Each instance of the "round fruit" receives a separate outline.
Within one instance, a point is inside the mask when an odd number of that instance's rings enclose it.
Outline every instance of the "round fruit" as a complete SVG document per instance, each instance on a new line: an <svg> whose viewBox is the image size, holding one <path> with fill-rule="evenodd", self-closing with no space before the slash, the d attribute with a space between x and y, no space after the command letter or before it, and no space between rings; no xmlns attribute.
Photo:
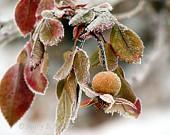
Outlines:
<svg viewBox="0 0 170 135"><path fill-rule="evenodd" d="M114 73L110 71L104 71L106 72L101 72L95 75L92 81L92 88L95 92L99 93L108 94L117 95L119 93L121 86L121 81L117 74Z"/></svg>

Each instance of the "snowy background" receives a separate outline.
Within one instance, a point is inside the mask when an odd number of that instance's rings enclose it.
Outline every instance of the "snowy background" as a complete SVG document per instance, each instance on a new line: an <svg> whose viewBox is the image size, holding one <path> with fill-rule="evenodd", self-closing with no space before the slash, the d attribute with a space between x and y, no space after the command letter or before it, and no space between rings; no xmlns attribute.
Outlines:
<svg viewBox="0 0 170 135"><path fill-rule="evenodd" d="M125 69L127 78L132 85L138 97L141 98L143 105L142 113L138 119L128 119L120 117L117 115L112 116L106 115L102 112L96 112L94 108L88 108L80 110L78 118L75 124L68 129L65 135L117 135L117 134L122 135L142 135L146 134L163 135L170 135L170 57L170 4L169 0L147 0L142 11L133 17L121 20L122 23L125 24L136 31L141 37L144 42L145 48L145 53L141 65L134 65L122 64ZM52 135L54 130L54 120L57 101L54 93L55 81L51 79L51 84L45 96L37 96L37 97L30 109L22 119L11 129L9 127L2 115L0 113L0 135L38 135L36 134L45 135ZM0 79L1 79L7 68L15 63L16 57L20 51L27 39L19 38L5 45L0 43ZM53 47L49 49L51 61L50 64L50 68L49 79L52 76L62 63L61 57L63 52L68 49L68 45L62 45L56 51ZM16 0L0 0L0 22L11 20L13 16ZM115 4L120 2L120 0L109 0L115 6L113 12L115 14L122 13L135 7L137 0L121 0L122 3L115 5ZM94 40L91 40L86 44L90 46L86 48L90 54L94 47L88 44L94 44ZM101 3L101 0L82 0L91 4ZM66 44L69 44L69 38Z"/></svg>

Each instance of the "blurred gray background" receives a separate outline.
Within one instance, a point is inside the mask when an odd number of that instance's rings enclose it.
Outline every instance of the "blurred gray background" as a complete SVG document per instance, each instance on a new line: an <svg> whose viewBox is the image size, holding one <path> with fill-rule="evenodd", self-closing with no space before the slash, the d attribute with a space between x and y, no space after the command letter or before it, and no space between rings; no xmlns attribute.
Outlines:
<svg viewBox="0 0 170 135"><path fill-rule="evenodd" d="M118 20L122 23L133 29L139 34L143 41L145 46L145 53L141 65L132 65L121 63L125 70L127 79L132 85L137 95L142 101L143 108L142 113L137 120L124 118L117 115L112 116L96 110L92 107L80 110L75 124L70 126L65 135L117 135L115 134L124 135L142 135L146 134L163 135L170 135L170 55L170 0L146 0L146 1L141 11L135 15L128 18L125 18ZM48 49L50 59L49 72L48 76L50 80L50 85L45 96L37 96L36 99L30 109L22 119L11 129L0 113L0 134L3 135L38 135L36 134L45 135L52 135L54 130L55 125L54 123L57 100L55 96L55 80L50 79L63 63L62 53L67 50L72 46L72 40L69 35L73 33L66 32L65 42L61 43L59 47L52 47ZM19 35L15 25L7 25L7 33L0 32L0 80L8 67L15 63L17 55L23 47L25 43L28 39L24 39L17 35ZM114 8L113 12L117 17L135 8L138 4L138 0L107 0L108 2L112 3ZM16 0L0 0L0 23L8 22L13 19ZM85 49L87 50L89 55L96 47L96 43L93 39L86 43ZM105 0L83 0L91 5L95 5Z"/></svg>

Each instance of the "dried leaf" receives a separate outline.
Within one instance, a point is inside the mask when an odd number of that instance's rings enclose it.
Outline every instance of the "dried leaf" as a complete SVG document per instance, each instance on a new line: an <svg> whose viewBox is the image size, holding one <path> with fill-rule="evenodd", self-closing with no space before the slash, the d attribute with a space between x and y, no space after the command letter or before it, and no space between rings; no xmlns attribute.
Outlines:
<svg viewBox="0 0 170 135"><path fill-rule="evenodd" d="M57 81L65 79L69 74L71 72L74 61L75 53L76 55L77 50L76 50L73 52L69 51L64 54L64 59L65 61L63 65L57 72L53 78L57 80Z"/></svg>
<svg viewBox="0 0 170 135"><path fill-rule="evenodd" d="M31 54L30 62L33 69L34 67L34 69L39 66L40 63L41 65L41 61L42 62L44 57L45 49L44 45L42 43L42 41L41 43L39 40L35 41Z"/></svg>
<svg viewBox="0 0 170 135"><path fill-rule="evenodd" d="M76 15L72 17L73 18L69 21L69 25L75 26L81 24L87 24L94 20L95 16L95 13L91 10L80 10Z"/></svg>
<svg viewBox="0 0 170 135"><path fill-rule="evenodd" d="M140 113L138 109L139 108L135 108L137 107L129 101L122 98L115 98L114 101L115 101L114 104L111 104L103 110L105 110L105 113L111 113L113 114L115 112L120 113L118 114L122 115L126 117L129 116L137 118L138 117Z"/></svg>
<svg viewBox="0 0 170 135"><path fill-rule="evenodd" d="M36 14L36 16L40 16L42 12L42 11L47 10L52 10L54 8L55 4L55 2L54 4L55 0L41 0L41 2L39 4Z"/></svg>
<svg viewBox="0 0 170 135"><path fill-rule="evenodd" d="M104 46L105 50L106 58L107 63L106 61L108 69L112 71L118 66L117 59L113 52L110 44L105 44ZM99 51L99 59L101 66L102 64L102 60L100 59L102 59L101 55L101 51Z"/></svg>
<svg viewBox="0 0 170 135"><path fill-rule="evenodd" d="M64 85L62 94L61 95L59 101L57 110L56 123L56 130L57 134L61 134L66 128L68 128L69 125L73 114L74 105L76 102L76 92L77 84L76 79L74 73L71 73L67 78Z"/></svg>
<svg viewBox="0 0 170 135"><path fill-rule="evenodd" d="M112 44L112 46L117 56L122 60L129 63L136 63L140 62L143 54L144 47L142 42L139 36L133 31L125 26L121 24L116 24L112 29L112 31L110 36L110 40Z"/></svg>
<svg viewBox="0 0 170 135"><path fill-rule="evenodd" d="M132 88L129 83L125 80L124 75L123 69L119 66L115 71L116 74L117 72L117 74L121 80L121 85L122 83L121 88L117 96L115 97L123 98L127 100L132 102L133 104L136 100L136 95L134 93Z"/></svg>
<svg viewBox="0 0 170 135"><path fill-rule="evenodd" d="M43 23L41 28L40 31L39 36L41 41L44 45L49 46L58 45L58 44L64 36L64 29L62 24L59 20L53 19L46 19Z"/></svg>
<svg viewBox="0 0 170 135"><path fill-rule="evenodd" d="M89 74L90 62L88 56L86 52L80 49L79 49L76 54L75 56L74 63L74 70L78 83L83 84L87 84L89 80L89 76L90 72Z"/></svg>
<svg viewBox="0 0 170 135"><path fill-rule="evenodd" d="M17 5L16 7L15 14L15 19L18 26L21 32L24 36L28 33L32 31L34 27L36 20L36 15L35 17L36 11L37 10L40 0L20 0Z"/></svg>
<svg viewBox="0 0 170 135"><path fill-rule="evenodd" d="M102 13L95 19L86 27L86 31L89 32L95 32L99 33L97 32L102 32L111 28L113 27L111 26L114 26L116 21L117 21L115 17L109 12L104 12Z"/></svg>
<svg viewBox="0 0 170 135"><path fill-rule="evenodd" d="M10 68L5 74L0 84L0 104L1 110L4 116L8 122L11 127L24 115L29 108L33 100L34 95L29 89L26 84L24 80L23 74L23 70L24 68L23 64L16 64Z"/></svg>

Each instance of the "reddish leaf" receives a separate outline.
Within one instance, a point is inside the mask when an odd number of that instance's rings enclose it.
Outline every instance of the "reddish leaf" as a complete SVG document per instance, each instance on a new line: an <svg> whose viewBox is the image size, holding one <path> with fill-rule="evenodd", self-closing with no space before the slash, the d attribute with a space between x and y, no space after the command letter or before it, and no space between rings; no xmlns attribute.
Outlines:
<svg viewBox="0 0 170 135"><path fill-rule="evenodd" d="M0 86L0 104L1 110L4 116L8 122L10 126L13 126L24 114L27 111L31 104L33 100L34 95L29 89L26 84L24 80L23 73L23 68L24 68L23 64L17 64L13 66L6 72L6 73L1 81Z"/></svg>
<svg viewBox="0 0 170 135"><path fill-rule="evenodd" d="M83 108L90 106L95 104L94 100L90 98L87 98L89 99L85 99L83 102L82 100L80 107Z"/></svg>
<svg viewBox="0 0 170 135"><path fill-rule="evenodd" d="M15 14L15 19L17 24L20 29L20 30L24 36L28 33L31 32L34 27L34 25L36 21L36 15L35 17L36 11L37 10L40 0L20 0L16 7Z"/></svg>
<svg viewBox="0 0 170 135"><path fill-rule="evenodd" d="M53 45L57 45L61 40L64 36L64 29L62 23L58 20L50 19L46 19L48 20L45 20L41 28L40 33L40 37L41 43L42 41L44 45L52 46Z"/></svg>
<svg viewBox="0 0 170 135"><path fill-rule="evenodd" d="M45 91L48 85L48 81L46 77L42 72L41 70L42 64L39 65L36 69L32 70L31 69L31 65L28 63L27 63L24 70L24 77L27 84L32 91L39 94L45 94Z"/></svg>
<svg viewBox="0 0 170 135"><path fill-rule="evenodd" d="M36 14L36 16L40 16L42 11L45 10L52 10L54 7L54 0L41 0L41 1L38 7Z"/></svg>
<svg viewBox="0 0 170 135"><path fill-rule="evenodd" d="M18 62L20 63L20 62L24 63L24 78L26 83L30 89L31 90L35 93L44 94L45 94L45 88L46 90L48 83L48 79L47 81L46 75L48 64L47 65L48 61L48 56L45 52L44 55L44 56L41 62L41 64L40 64L35 68L37 69L33 69L32 67L32 63L31 60L32 60L30 56L31 56L32 47L32 43L30 42L28 42L26 46L22 52L20 54L18 58Z"/></svg>
<svg viewBox="0 0 170 135"><path fill-rule="evenodd" d="M32 54L28 51L27 50L28 55L27 53L28 59L27 57L27 62L24 69L24 78L28 86L33 92L41 94L45 94L45 89L47 88L48 82L48 81L45 75L47 71L46 72L46 67L48 66L47 62L48 62L47 54L44 54L45 57L44 58L41 63L42 64L40 64L35 68L37 69L32 69L32 65L30 55ZM27 46L27 49L29 49L29 46Z"/></svg>

